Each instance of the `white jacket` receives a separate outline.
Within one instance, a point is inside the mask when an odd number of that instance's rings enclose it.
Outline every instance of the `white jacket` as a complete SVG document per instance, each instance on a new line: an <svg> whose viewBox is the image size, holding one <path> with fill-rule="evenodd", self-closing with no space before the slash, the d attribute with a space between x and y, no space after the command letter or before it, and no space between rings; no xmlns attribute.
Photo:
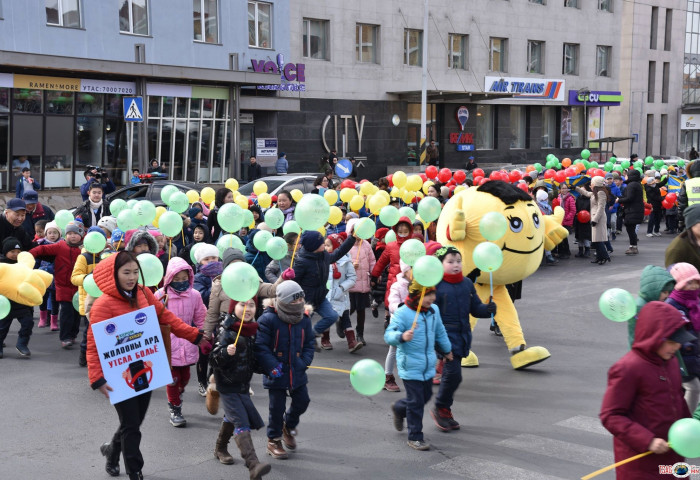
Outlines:
<svg viewBox="0 0 700 480"><path fill-rule="evenodd" d="M348 290L354 286L357 278L356 273L349 255L345 255L336 262L337 267L341 275L338 279L333 279L333 274L334 270L332 266L329 269L329 285L327 297L333 309L340 315L345 311L350 309L350 302Z"/></svg>

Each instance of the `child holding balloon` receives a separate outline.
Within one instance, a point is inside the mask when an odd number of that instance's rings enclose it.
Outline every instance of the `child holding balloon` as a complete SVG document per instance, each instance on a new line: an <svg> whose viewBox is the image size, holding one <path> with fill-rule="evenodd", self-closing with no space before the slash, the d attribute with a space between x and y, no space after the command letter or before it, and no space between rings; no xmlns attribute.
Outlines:
<svg viewBox="0 0 700 480"><path fill-rule="evenodd" d="M55 283L53 282L47 289L43 298L43 302L40 307L40 321L37 327L42 328L50 325L51 331L58 331L58 319L59 305L56 299ZM54 221L46 223L44 231L44 237L38 241L38 245L47 245L56 243L60 240L62 234L60 229ZM41 261L39 269L46 271L52 275L54 272L54 262L48 261ZM49 305L51 310L49 315Z"/></svg>

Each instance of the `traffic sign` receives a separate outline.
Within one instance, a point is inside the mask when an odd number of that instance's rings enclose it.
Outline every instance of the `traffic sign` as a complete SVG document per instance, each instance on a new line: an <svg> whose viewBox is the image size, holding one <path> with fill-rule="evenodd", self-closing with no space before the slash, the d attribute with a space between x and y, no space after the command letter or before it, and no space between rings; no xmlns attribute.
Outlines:
<svg viewBox="0 0 700 480"><path fill-rule="evenodd" d="M345 178L349 177L352 173L353 166L351 162L347 159L342 159L337 162L335 167L335 171L336 175L340 178Z"/></svg>
<svg viewBox="0 0 700 480"><path fill-rule="evenodd" d="M131 122L143 122L143 97L138 96L136 97L123 97L123 101L124 121Z"/></svg>

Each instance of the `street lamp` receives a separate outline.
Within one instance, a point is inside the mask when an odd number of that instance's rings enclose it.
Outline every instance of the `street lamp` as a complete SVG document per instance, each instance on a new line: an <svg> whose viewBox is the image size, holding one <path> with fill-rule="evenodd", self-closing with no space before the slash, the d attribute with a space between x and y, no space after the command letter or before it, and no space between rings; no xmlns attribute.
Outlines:
<svg viewBox="0 0 700 480"><path fill-rule="evenodd" d="M584 107L584 125L585 135L584 148L588 148L588 122L587 105L587 101L589 97L591 92L588 87L584 87L577 91L577 97L581 102L581 97L583 97Z"/></svg>

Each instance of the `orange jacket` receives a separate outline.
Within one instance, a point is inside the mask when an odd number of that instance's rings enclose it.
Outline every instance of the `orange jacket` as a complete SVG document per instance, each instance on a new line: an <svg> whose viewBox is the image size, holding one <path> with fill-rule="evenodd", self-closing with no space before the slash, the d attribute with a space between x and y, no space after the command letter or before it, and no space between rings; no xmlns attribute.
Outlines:
<svg viewBox="0 0 700 480"><path fill-rule="evenodd" d="M94 303L90 311L90 324L96 323L125 314L154 304L160 325L169 325L173 334L196 344L201 340L202 335L197 328L187 324L165 308L162 303L157 301L152 292L147 288L139 286L137 296L137 307L132 307L127 299L121 296L116 285L114 267L117 255L115 254L103 260L97 265L93 273L93 277L98 287L104 293ZM103 373L91 328L88 328L87 355L89 380L92 388L97 389L106 383Z"/></svg>

